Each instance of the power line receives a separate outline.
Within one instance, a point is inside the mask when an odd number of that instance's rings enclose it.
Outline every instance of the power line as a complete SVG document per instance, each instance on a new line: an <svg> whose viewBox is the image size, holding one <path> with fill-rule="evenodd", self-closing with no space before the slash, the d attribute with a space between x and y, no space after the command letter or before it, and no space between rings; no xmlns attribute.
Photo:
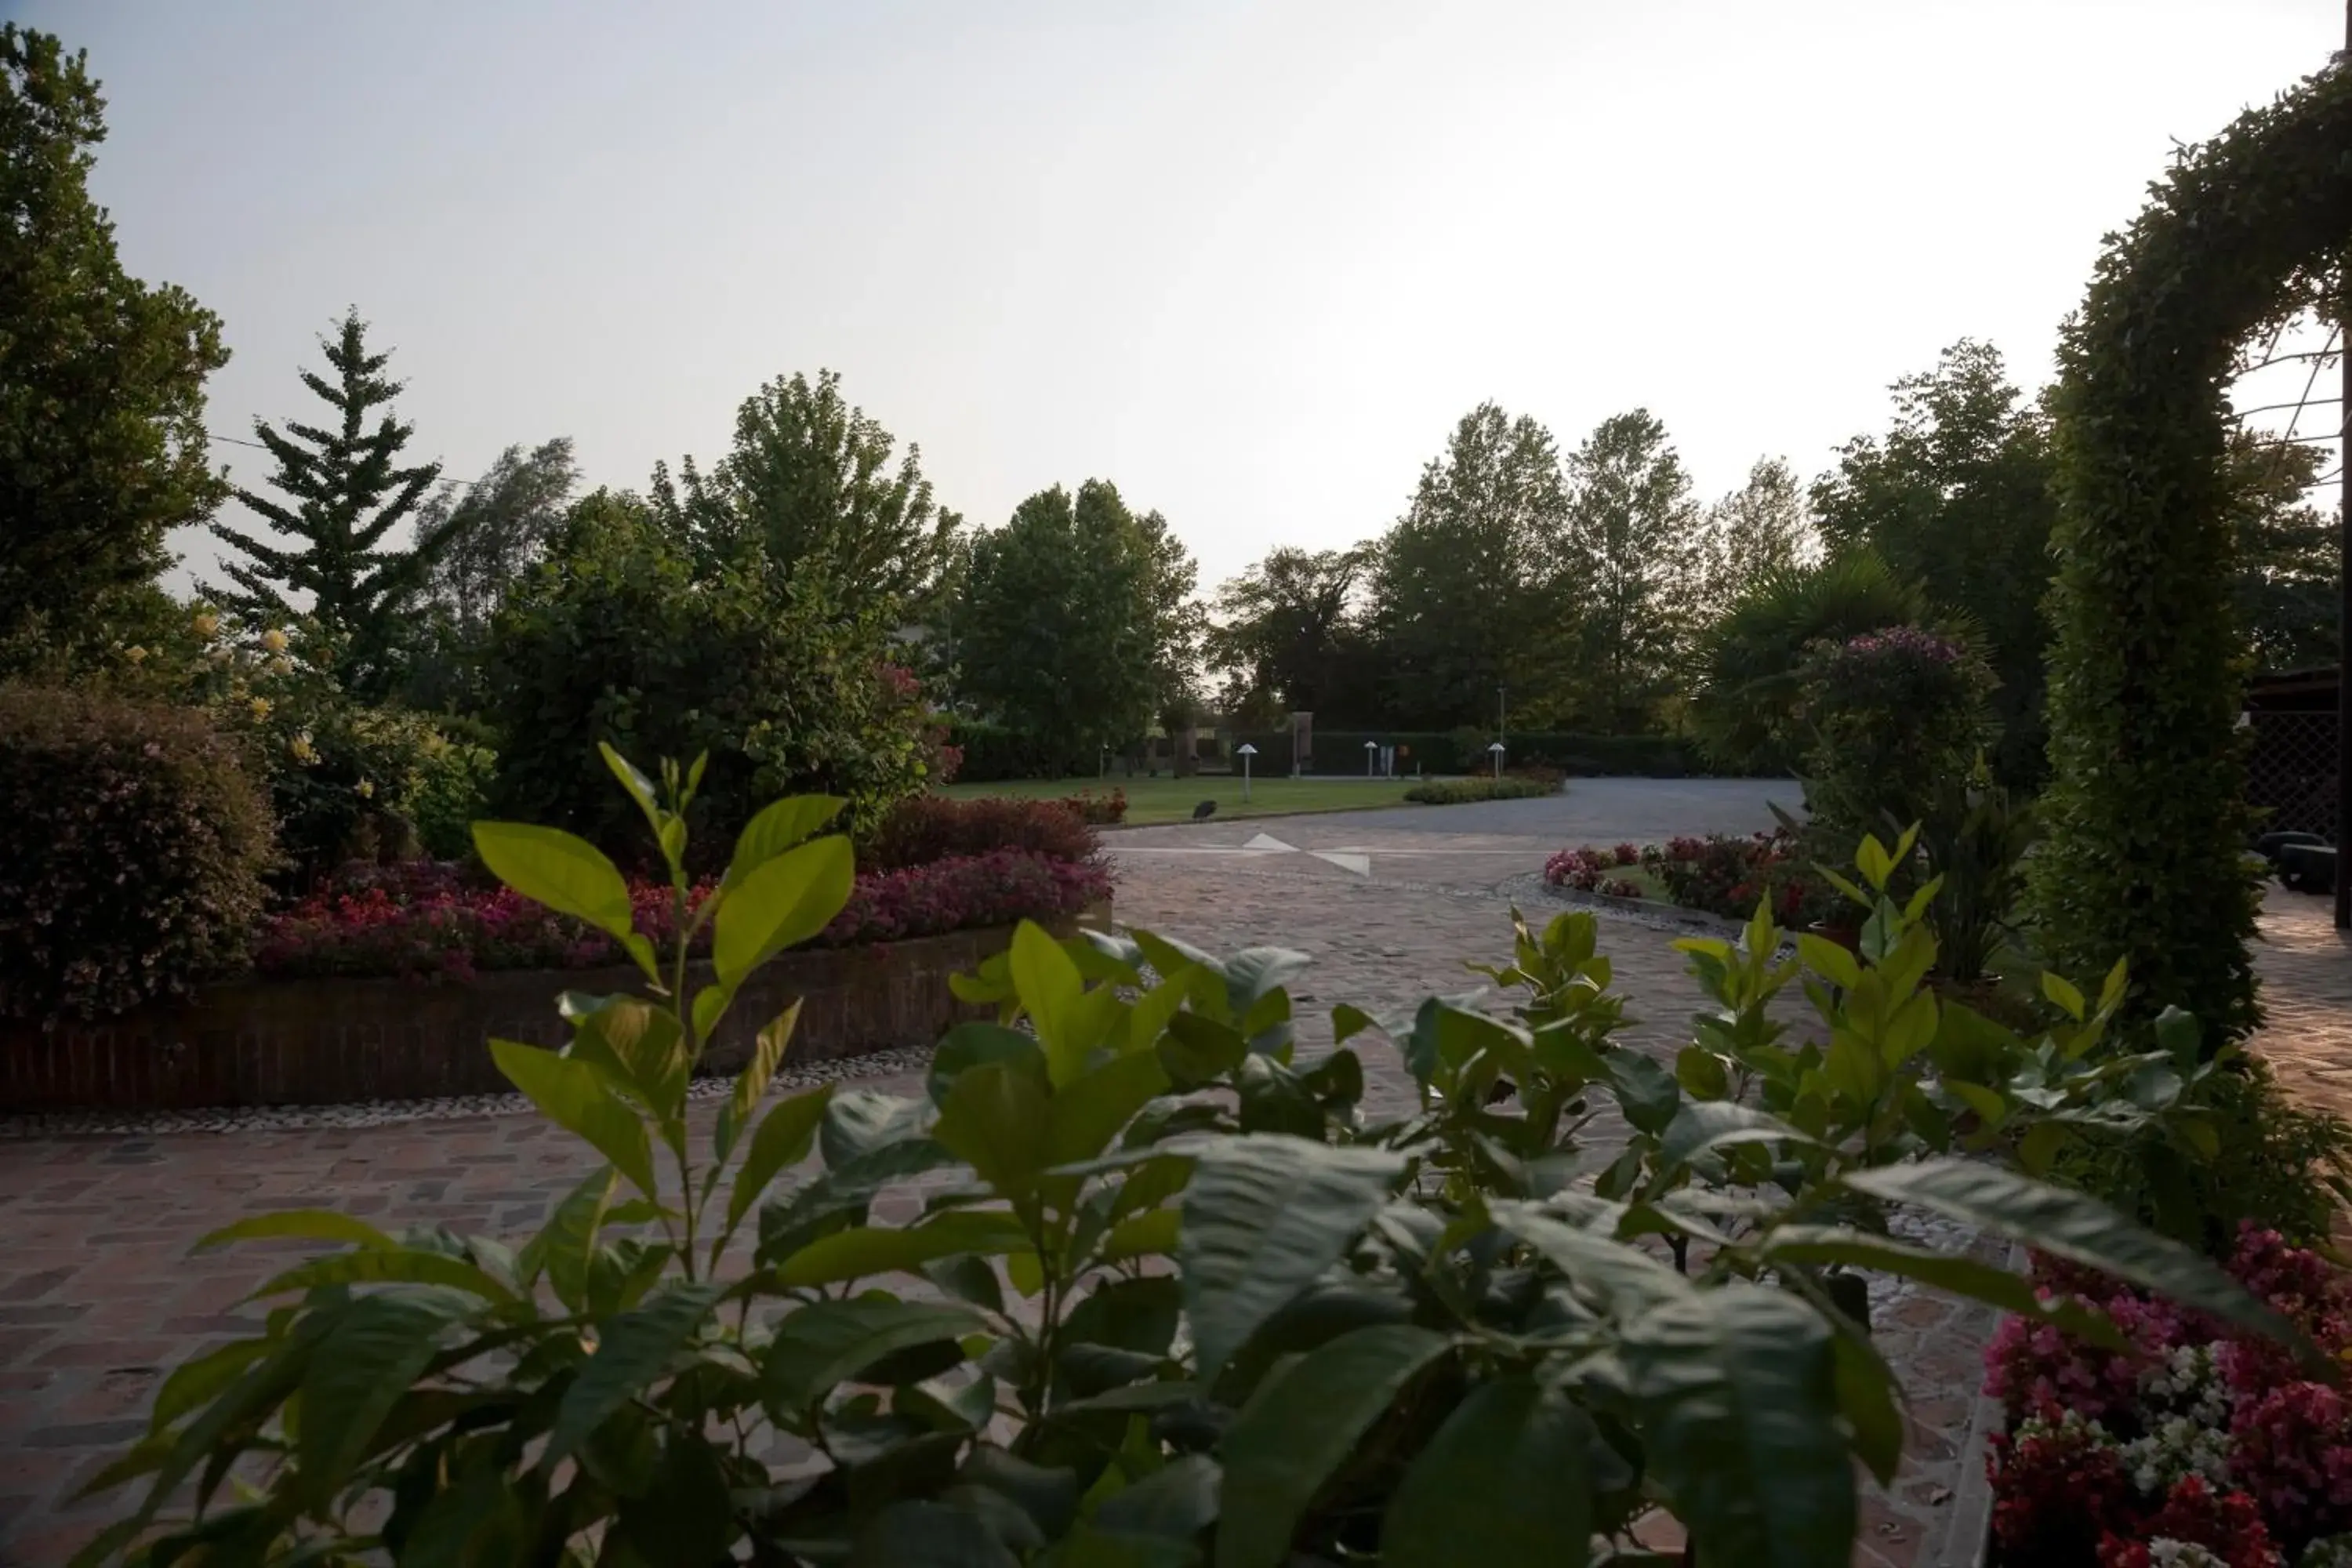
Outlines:
<svg viewBox="0 0 2352 1568"><path fill-rule="evenodd" d="M257 450L267 451L272 450L263 443L207 432L207 439L212 442L235 445ZM463 488L474 488L479 481L443 477L437 481L442 484Z"/></svg>

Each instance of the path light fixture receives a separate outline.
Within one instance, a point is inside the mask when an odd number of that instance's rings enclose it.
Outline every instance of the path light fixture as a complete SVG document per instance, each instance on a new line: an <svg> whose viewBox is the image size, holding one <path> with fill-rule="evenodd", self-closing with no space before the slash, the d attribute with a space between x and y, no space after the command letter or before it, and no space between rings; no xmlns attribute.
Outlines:
<svg viewBox="0 0 2352 1568"><path fill-rule="evenodd" d="M1506 748L1504 742L1498 740L1487 748L1493 757L1494 775L1497 781L1501 778Z"/></svg>
<svg viewBox="0 0 2352 1568"><path fill-rule="evenodd" d="M1257 752L1257 749L1252 744L1245 742L1236 749L1236 754L1241 758L1243 764L1243 798L1246 804L1251 798L1251 785L1250 761Z"/></svg>
<svg viewBox="0 0 2352 1568"><path fill-rule="evenodd" d="M1369 740L1364 742L1363 748L1366 753L1367 764L1367 779L1374 777L1379 743L1375 741Z"/></svg>

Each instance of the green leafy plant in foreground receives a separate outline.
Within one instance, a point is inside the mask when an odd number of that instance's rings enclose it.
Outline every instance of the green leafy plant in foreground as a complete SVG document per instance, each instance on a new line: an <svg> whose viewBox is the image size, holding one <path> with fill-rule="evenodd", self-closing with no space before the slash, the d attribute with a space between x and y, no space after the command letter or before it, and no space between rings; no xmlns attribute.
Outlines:
<svg viewBox="0 0 2352 1568"><path fill-rule="evenodd" d="M1392 1020L1336 1007L1329 1054L1302 1060L1288 984L1307 960L1265 948L1221 958L1147 933L1058 941L1029 925L961 989L998 1014L946 1034L918 1100L830 1087L765 1104L796 1015L779 1016L707 1130L685 1112L688 1074L744 975L836 911L850 885L846 841L818 836L837 803L797 798L752 819L719 888L663 954L635 933L611 863L563 833L485 823L482 857L520 891L614 931L646 971L645 996L566 997L567 1047L494 1047L507 1076L604 1162L520 1247L426 1226L396 1236L327 1210L254 1217L207 1241L304 1237L334 1245L262 1285L267 1327L176 1369L157 1397L151 1433L92 1487L145 1479L144 1500L84 1556L142 1562L629 1564L1478 1564L1660 1563L1627 1532L1648 1511L1671 1510L1702 1564L1843 1568L1857 1529L1857 1459L1884 1482L1900 1458L1899 1391L1869 1339L1861 1278L1889 1271L2112 1339L2097 1314L1984 1264L1896 1239L1885 1216L1910 1206L1982 1225L2302 1347L2295 1332L2200 1257L2077 1194L1950 1150L2047 1156L2053 1140L2185 1139L2179 1051L2125 1052L2109 1035L2121 974L2093 1006L2053 981L2071 1026L2029 1044L1923 991L1934 940L1883 888L1908 846L1864 845L1854 892L1873 904L1859 955L1804 939L1793 962L1763 913L1738 942L1684 942L1714 1005L1671 1068L1613 1039L1624 1018L1589 913L1516 930L1510 1017L1441 997ZM612 755L685 897L687 775L654 784ZM1400 1052L1420 1091L1402 1115L1369 1115L1359 1042L1378 1034ZM1801 973L1828 1041L1793 1041L1766 1005ZM684 938L711 921L716 980L688 994ZM1591 1136L1608 1109L1632 1131L1621 1148ZM886 1191L920 1206L904 1225L877 1215Z"/></svg>

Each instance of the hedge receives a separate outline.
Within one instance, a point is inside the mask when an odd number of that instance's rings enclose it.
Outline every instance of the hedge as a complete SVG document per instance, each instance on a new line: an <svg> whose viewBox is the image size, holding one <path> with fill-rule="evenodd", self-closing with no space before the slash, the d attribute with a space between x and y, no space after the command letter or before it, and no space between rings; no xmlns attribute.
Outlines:
<svg viewBox="0 0 2352 1568"><path fill-rule="evenodd" d="M992 721L950 717L946 723L948 743L961 750L961 762L955 773L955 783L992 783L1030 779L1054 779L1094 773L1097 760L1090 756L1080 760L1070 753L1067 744Z"/></svg>
<svg viewBox="0 0 2352 1568"><path fill-rule="evenodd" d="M2352 222L2352 75L2331 68L2179 157L2143 213L2103 254L2083 307L2063 337L2055 408L2060 503L2049 708L2053 782L2041 807L2047 831L2031 875L2033 910L2053 967L2081 977L2127 958L2139 1014L2176 1005L2223 1035L2243 1034L2259 1021L2251 954L2258 897L2241 852L2250 835L2239 712L2246 656L2228 591L2235 569L2225 456L2234 354L2252 333L2292 310L2340 266Z"/></svg>

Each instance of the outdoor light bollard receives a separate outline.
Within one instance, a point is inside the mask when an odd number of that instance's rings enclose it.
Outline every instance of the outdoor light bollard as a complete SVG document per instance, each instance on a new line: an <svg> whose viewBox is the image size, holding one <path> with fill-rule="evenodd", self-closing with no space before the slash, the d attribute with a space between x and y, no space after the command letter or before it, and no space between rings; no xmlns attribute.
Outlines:
<svg viewBox="0 0 2352 1568"><path fill-rule="evenodd" d="M1252 744L1245 742L1235 750L1243 763L1243 797L1245 804L1250 800L1251 760L1256 753L1256 748Z"/></svg>

